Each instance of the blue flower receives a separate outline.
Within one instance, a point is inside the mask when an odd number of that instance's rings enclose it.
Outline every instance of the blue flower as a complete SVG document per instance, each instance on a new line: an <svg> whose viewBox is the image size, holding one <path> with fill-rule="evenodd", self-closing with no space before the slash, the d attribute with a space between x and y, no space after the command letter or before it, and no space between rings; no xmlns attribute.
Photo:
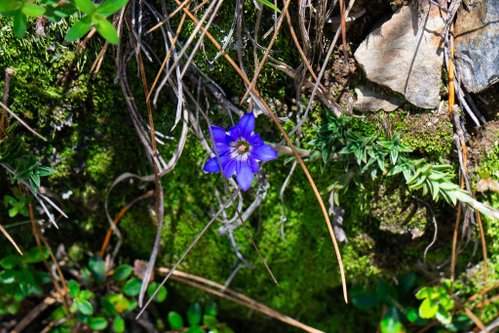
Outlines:
<svg viewBox="0 0 499 333"><path fill-rule="evenodd" d="M214 157L207 161L203 169L204 171L216 173L222 170L225 177L229 178L236 174L237 181L243 191L246 191L251 185L255 174L259 169L259 162L272 160L278 157L276 151L269 145L265 144L260 136L254 132L255 123L255 119L252 113L248 113L242 117L240 121L237 125L232 127L227 131L217 126L211 126L211 133L215 142L215 148L219 157Z"/></svg>

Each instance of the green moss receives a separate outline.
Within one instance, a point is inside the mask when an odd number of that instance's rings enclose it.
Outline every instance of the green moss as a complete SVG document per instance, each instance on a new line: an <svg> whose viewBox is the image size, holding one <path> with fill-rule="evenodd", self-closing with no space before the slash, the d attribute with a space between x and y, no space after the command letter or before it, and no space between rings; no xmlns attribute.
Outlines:
<svg viewBox="0 0 499 333"><path fill-rule="evenodd" d="M425 205L421 207L418 203L408 191L403 184L394 184L387 186L383 184L379 188L378 192L371 204L371 211L373 217L380 221L380 230L384 230L396 234L411 234L413 238L421 237L425 231L427 221L426 217L427 213Z"/></svg>
<svg viewBox="0 0 499 333"><path fill-rule="evenodd" d="M431 113L427 112L423 113L408 113L399 112L390 114L391 129L395 132L401 133L402 142L413 149L417 153L433 161L438 161L450 157L452 153L453 146L452 142L453 138L453 129L447 115L443 112L439 112Z"/></svg>

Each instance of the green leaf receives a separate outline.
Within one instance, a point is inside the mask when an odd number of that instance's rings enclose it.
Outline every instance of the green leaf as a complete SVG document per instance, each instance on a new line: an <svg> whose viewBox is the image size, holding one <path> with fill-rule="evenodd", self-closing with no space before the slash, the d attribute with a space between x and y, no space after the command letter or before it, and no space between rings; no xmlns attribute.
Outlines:
<svg viewBox="0 0 499 333"><path fill-rule="evenodd" d="M115 311L119 313L123 313L127 311L130 307L130 305L131 301L127 299L124 295L120 293L121 294L117 294L109 295L108 298L110 302L111 302L113 306Z"/></svg>
<svg viewBox="0 0 499 333"><path fill-rule="evenodd" d="M411 307L406 309L406 317L409 322L414 323L421 319L418 314L418 310L415 308Z"/></svg>
<svg viewBox="0 0 499 333"><path fill-rule="evenodd" d="M383 280L379 280L377 284L377 295L382 299L389 303L393 301L394 301L398 300L398 296L395 288L390 284Z"/></svg>
<svg viewBox="0 0 499 333"><path fill-rule="evenodd" d="M110 315L114 315L118 313L117 312L114 305L113 304L110 300L109 297L113 295L111 295L109 296L100 298L100 301L101 307L106 313Z"/></svg>
<svg viewBox="0 0 499 333"><path fill-rule="evenodd" d="M72 298L77 298L80 293L80 287L77 281L73 280L69 280L68 283L68 285L69 293Z"/></svg>
<svg viewBox="0 0 499 333"><path fill-rule="evenodd" d="M93 299L94 297L95 296L93 292L89 290L83 290L80 292L79 299L84 300Z"/></svg>
<svg viewBox="0 0 499 333"><path fill-rule="evenodd" d="M396 333L405 332L405 329L400 320L398 311L396 307L389 307L387 310L380 323L380 328L382 333Z"/></svg>
<svg viewBox="0 0 499 333"><path fill-rule="evenodd" d="M7 207L7 205L13 206L16 206L18 202L15 198L9 195L5 195L4 197L4 201Z"/></svg>
<svg viewBox="0 0 499 333"><path fill-rule="evenodd" d="M99 5L96 12L101 15L103 16L107 16L113 14L119 10L124 6L127 4L128 0L107 0L105 1Z"/></svg>
<svg viewBox="0 0 499 333"><path fill-rule="evenodd" d="M113 328L114 332L118 333L122 333L125 332L125 322L122 317L118 316L117 315L114 319L113 324Z"/></svg>
<svg viewBox="0 0 499 333"><path fill-rule="evenodd" d="M86 16L74 24L68 31L65 36L65 40L69 42L75 41L76 40L82 37L90 30L91 26L91 18L90 16Z"/></svg>
<svg viewBox="0 0 499 333"><path fill-rule="evenodd" d="M19 38L23 37L27 29L27 19L25 15L20 11L16 11L14 15L14 24L13 28L15 36Z"/></svg>
<svg viewBox="0 0 499 333"><path fill-rule="evenodd" d="M154 298L153 300L158 303L162 302L166 299L167 295L167 291L165 287L163 286L161 286L158 291L158 292ZM152 282L148 287L147 289L147 293L149 297L151 297L160 284L156 282Z"/></svg>
<svg viewBox="0 0 499 333"><path fill-rule="evenodd" d="M24 5L21 10L27 16L35 17L42 16L45 12L45 8L37 5L34 3L29 2L25 2Z"/></svg>
<svg viewBox="0 0 499 333"><path fill-rule="evenodd" d="M420 300L431 297L432 289L428 287L424 287L415 294L416 298Z"/></svg>
<svg viewBox="0 0 499 333"><path fill-rule="evenodd" d="M132 266L123 264L125 265L122 265L118 266L114 272L113 277L115 281L123 281L127 279L131 274L133 270Z"/></svg>
<svg viewBox="0 0 499 333"><path fill-rule="evenodd" d="M141 283L139 279L135 278L133 278L126 283L123 289L123 293L128 296L132 297L136 296L140 293Z"/></svg>
<svg viewBox="0 0 499 333"><path fill-rule="evenodd" d="M177 330L183 327L184 325L183 319L179 313L172 311L171 310L168 314L167 318L172 330Z"/></svg>
<svg viewBox="0 0 499 333"><path fill-rule="evenodd" d="M265 6L279 13L281 13L280 9L273 4L275 3L273 3L268 0L259 0L257 1L261 3Z"/></svg>
<svg viewBox="0 0 499 333"><path fill-rule="evenodd" d="M90 328L94 331L101 331L105 329L107 327L108 323L106 319L102 317L93 317L89 320L88 324Z"/></svg>
<svg viewBox="0 0 499 333"><path fill-rule="evenodd" d="M399 288L398 288L401 294L404 294L409 292L414 287L416 280L416 276L415 274L411 272L403 276L399 281Z"/></svg>
<svg viewBox="0 0 499 333"><path fill-rule="evenodd" d="M437 303L433 302L430 298L426 298L422 303L419 308L419 314L421 318L428 319L433 318L436 314L439 308Z"/></svg>
<svg viewBox="0 0 499 333"><path fill-rule="evenodd" d="M358 308L361 309L370 309L376 307L380 304L380 299L376 294L372 293L364 293L354 296L352 296L352 304Z"/></svg>
<svg viewBox="0 0 499 333"><path fill-rule="evenodd" d="M8 255L0 260L0 265L2 268L10 270L11 269L18 265L22 262L21 257L17 255Z"/></svg>
<svg viewBox="0 0 499 333"><path fill-rule="evenodd" d="M85 300L76 300L75 302L77 305L77 307L80 312L85 315L92 315L93 313L93 309L92 305L89 301Z"/></svg>
<svg viewBox="0 0 499 333"><path fill-rule="evenodd" d="M215 301L211 301L205 308L205 314L217 317L217 303Z"/></svg>
<svg viewBox="0 0 499 333"><path fill-rule="evenodd" d="M42 262L44 258L48 258L49 256L49 252L48 248L44 247L42 247L42 251L39 250L38 247L34 247L29 250L25 255L24 260L27 263L37 263Z"/></svg>
<svg viewBox="0 0 499 333"><path fill-rule="evenodd" d="M205 333L205 330L199 326L198 325L194 325L190 327L189 328L186 332L187 333Z"/></svg>
<svg viewBox="0 0 499 333"><path fill-rule="evenodd" d="M188 308L187 317L188 322L190 326L193 326L198 325L201 321L201 307L198 303L194 303Z"/></svg>
<svg viewBox="0 0 499 333"><path fill-rule="evenodd" d="M203 318L203 325L206 326L211 329L216 327L218 323L218 321L216 317L211 315L204 315Z"/></svg>
<svg viewBox="0 0 499 333"><path fill-rule="evenodd" d="M0 1L0 13L15 11L21 8L23 4L23 1L13 0L15 1L9 0L4 0Z"/></svg>
<svg viewBox="0 0 499 333"><path fill-rule="evenodd" d="M436 314L436 319L442 323L443 324L451 324L452 322L452 317L451 313L441 306L438 306L438 310Z"/></svg>
<svg viewBox="0 0 499 333"><path fill-rule="evenodd" d="M96 29L102 37L103 37L110 43L115 45L119 43L119 37L117 32L113 25L108 20L101 16L96 14L97 15L93 15L92 21L95 26Z"/></svg>
<svg viewBox="0 0 499 333"><path fill-rule="evenodd" d="M105 263L102 259L102 258L98 256L95 256L89 260L89 262L88 267L93 276L97 283L103 282L105 280L106 268Z"/></svg>
<svg viewBox="0 0 499 333"><path fill-rule="evenodd" d="M96 7L92 2L91 0L74 0L75 5L79 10L88 15L89 15L93 14L96 9Z"/></svg>
<svg viewBox="0 0 499 333"><path fill-rule="evenodd" d="M40 177L48 176L53 174L57 171L49 167L45 167L41 166L37 168L37 172Z"/></svg>
<svg viewBox="0 0 499 333"><path fill-rule="evenodd" d="M10 210L9 208L8 214L10 218L11 216L11 218L16 216L18 213L18 208L19 207L16 206L12 207Z"/></svg>

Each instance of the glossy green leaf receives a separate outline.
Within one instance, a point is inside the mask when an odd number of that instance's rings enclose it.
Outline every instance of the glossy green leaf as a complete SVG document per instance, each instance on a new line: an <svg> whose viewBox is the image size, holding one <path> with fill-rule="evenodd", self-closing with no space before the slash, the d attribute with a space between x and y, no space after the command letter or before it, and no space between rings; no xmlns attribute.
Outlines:
<svg viewBox="0 0 499 333"><path fill-rule="evenodd" d="M100 298L100 301L101 307L106 313L110 315L114 315L118 313L117 312L114 305L113 304L109 299L110 296L106 296L108 297L104 297Z"/></svg>
<svg viewBox="0 0 499 333"><path fill-rule="evenodd" d="M208 304L205 308L205 314L217 317L217 303L214 301L213 301L209 303Z"/></svg>
<svg viewBox="0 0 499 333"><path fill-rule="evenodd" d="M108 323L106 319L102 317L91 317L88 322L88 326L94 331L100 331L104 330L107 327Z"/></svg>
<svg viewBox="0 0 499 333"><path fill-rule="evenodd" d="M411 307L406 309L406 317L408 321L412 323L416 323L420 318L418 312L419 311L415 308Z"/></svg>
<svg viewBox="0 0 499 333"><path fill-rule="evenodd" d="M203 318L203 325L211 329L216 327L218 323L218 321L216 317L211 315L204 315Z"/></svg>
<svg viewBox="0 0 499 333"><path fill-rule="evenodd" d="M415 274L411 272L403 276L399 281L399 288L398 288L401 294L405 294L410 292L414 287L416 280L416 276Z"/></svg>
<svg viewBox="0 0 499 333"><path fill-rule="evenodd" d="M106 0L98 6L96 12L101 15L104 16L112 15L113 14L119 10L127 4L128 0Z"/></svg>
<svg viewBox="0 0 499 333"><path fill-rule="evenodd" d="M198 325L194 325L190 327L189 328L186 332L187 333L205 333L205 330L199 326Z"/></svg>
<svg viewBox="0 0 499 333"><path fill-rule="evenodd" d="M15 267L21 263L22 261L20 256L16 255L8 255L0 260L0 266L5 269L11 269Z"/></svg>
<svg viewBox="0 0 499 333"><path fill-rule="evenodd" d="M123 294L114 294L107 297L112 304L116 312L121 313L125 313L129 309L131 300L127 299Z"/></svg>
<svg viewBox="0 0 499 333"><path fill-rule="evenodd" d="M380 328L382 333L398 333L405 332L405 328L404 327L400 320L398 311L396 307L389 307L387 310L380 323Z"/></svg>
<svg viewBox="0 0 499 333"><path fill-rule="evenodd" d="M83 290L80 292L79 299L83 300L87 300L95 298L94 297L94 293L92 291L88 290Z"/></svg>
<svg viewBox="0 0 499 333"><path fill-rule="evenodd" d="M436 314L438 310L438 304L428 298L426 298L422 303L419 308L419 313L420 317L426 319L433 318Z"/></svg>
<svg viewBox="0 0 499 333"><path fill-rule="evenodd" d="M398 300L398 295L396 289L390 284L383 280L378 280L377 287L377 294L379 297L387 302L390 302Z"/></svg>
<svg viewBox="0 0 499 333"><path fill-rule="evenodd" d="M452 320L452 314L446 310L446 309L441 306L438 306L438 310L436 314L436 319L442 323L443 324L451 324Z"/></svg>
<svg viewBox="0 0 499 333"><path fill-rule="evenodd" d="M141 281L139 279L135 278L133 278L126 283L123 289L123 291L125 295L133 297L138 295L140 292L141 285Z"/></svg>
<svg viewBox="0 0 499 333"><path fill-rule="evenodd" d="M48 248L44 247L42 247L42 251L39 250L38 247L33 247L25 254L24 258L23 258L26 263L37 263L42 262L44 258L45 259L49 258L49 252Z"/></svg>
<svg viewBox="0 0 499 333"><path fill-rule="evenodd" d="M98 15L94 15L92 19L93 24L94 24L97 31L103 37L110 43L113 44L118 44L119 42L119 37L117 32L113 25L107 19L103 17Z"/></svg>
<svg viewBox="0 0 499 333"><path fill-rule="evenodd" d="M16 11L14 15L14 24L13 28L15 36L19 38L23 37L27 29L27 19L25 15L20 11Z"/></svg>
<svg viewBox="0 0 499 333"><path fill-rule="evenodd" d="M74 24L67 32L65 36L65 40L69 42L75 41L76 40L82 37L90 30L91 26L91 18L90 16L86 16Z"/></svg>
<svg viewBox="0 0 499 333"><path fill-rule="evenodd" d="M97 283L103 282L105 280L106 268L105 262L104 262L102 258L98 256L95 256L89 260L89 262L88 267L94 278Z"/></svg>
<svg viewBox="0 0 499 333"><path fill-rule="evenodd" d="M69 280L68 283L68 285L69 293L72 298L76 298L80 293L80 287L77 281L73 280Z"/></svg>
<svg viewBox="0 0 499 333"><path fill-rule="evenodd" d="M133 270L132 266L128 265L119 265L114 272L113 276L114 280L119 281L123 281L127 279L131 274Z"/></svg>
<svg viewBox="0 0 499 333"><path fill-rule="evenodd" d="M177 330L183 327L184 325L183 319L179 313L172 311L170 311L167 316L168 322L172 330Z"/></svg>
<svg viewBox="0 0 499 333"><path fill-rule="evenodd" d="M78 310L83 314L86 315L92 315L93 313L93 307L91 303L89 301L85 300L76 300L75 302L77 305Z"/></svg>
<svg viewBox="0 0 499 333"><path fill-rule="evenodd" d="M113 329L115 333L121 333L125 332L125 322L123 318L119 316L116 316L113 321Z"/></svg>
<svg viewBox="0 0 499 333"><path fill-rule="evenodd" d="M27 16L35 17L42 16L45 12L45 8L37 5L35 3L29 2L25 2L25 3L21 10Z"/></svg>
<svg viewBox="0 0 499 333"><path fill-rule="evenodd" d="M0 13L10 12L15 11L21 8L23 4L23 1L15 0L3 0L1 1L0 2Z"/></svg>
<svg viewBox="0 0 499 333"><path fill-rule="evenodd" d="M158 303L162 302L166 299L167 295L167 291L165 287L163 286L161 286L158 291L156 295L153 300ZM155 282L152 282L148 287L147 289L147 293L150 298L159 286L159 283Z"/></svg>
<svg viewBox="0 0 499 333"><path fill-rule="evenodd" d="M194 303L188 308L187 317L188 322L190 326L192 326L199 325L201 321L201 307L198 303Z"/></svg>
<svg viewBox="0 0 499 333"><path fill-rule="evenodd" d="M96 9L96 7L92 2L91 0L74 0L75 6L84 13L88 15L89 15L93 14Z"/></svg>

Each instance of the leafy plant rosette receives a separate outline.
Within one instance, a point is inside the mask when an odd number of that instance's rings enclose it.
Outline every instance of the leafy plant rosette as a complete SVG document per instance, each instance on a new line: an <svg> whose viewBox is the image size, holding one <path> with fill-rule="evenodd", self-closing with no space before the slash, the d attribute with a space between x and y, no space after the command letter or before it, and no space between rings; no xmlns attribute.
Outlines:
<svg viewBox="0 0 499 333"><path fill-rule="evenodd" d="M99 34L112 44L118 44L119 40L118 33L111 22L107 18L115 13L126 5L129 0L106 0L102 3L96 4L89 0L70 0L66 1L48 0L29 1L29 0L5 0L0 2L0 15L13 17L13 31L16 36L20 38L24 36L28 27L28 18L45 16L49 21L56 22L73 15L82 14L80 18L66 33L65 40L69 42L74 41L82 37L94 27Z"/></svg>

